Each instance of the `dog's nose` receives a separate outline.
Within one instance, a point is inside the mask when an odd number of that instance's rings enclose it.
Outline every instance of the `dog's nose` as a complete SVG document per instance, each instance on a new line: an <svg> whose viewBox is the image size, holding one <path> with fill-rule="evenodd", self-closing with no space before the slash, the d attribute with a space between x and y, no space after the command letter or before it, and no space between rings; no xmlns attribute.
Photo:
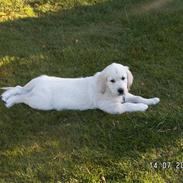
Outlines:
<svg viewBox="0 0 183 183"><path fill-rule="evenodd" d="M124 92L125 91L121 88L120 89L119 87L118 92L121 96Z"/></svg>

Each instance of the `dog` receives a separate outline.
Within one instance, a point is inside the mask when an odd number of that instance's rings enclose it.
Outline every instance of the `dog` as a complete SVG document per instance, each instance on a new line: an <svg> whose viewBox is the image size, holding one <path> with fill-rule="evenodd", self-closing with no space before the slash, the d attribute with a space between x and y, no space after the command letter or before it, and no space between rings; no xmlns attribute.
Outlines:
<svg viewBox="0 0 183 183"><path fill-rule="evenodd" d="M131 72L128 67L117 63L113 63L101 71L92 76L81 78L63 78L44 75L38 77L33 79L24 86L9 87L5 87L1 89L7 90L0 96L4 102L6 107L9 108L13 106L14 104L23 103L35 109L44 110L77 110L98 109L111 114L121 114L126 112L145 111L148 109L148 105L156 105L161 100L158 98L153 98L147 99L140 96L136 96L128 92L133 82L133 76Z"/></svg>

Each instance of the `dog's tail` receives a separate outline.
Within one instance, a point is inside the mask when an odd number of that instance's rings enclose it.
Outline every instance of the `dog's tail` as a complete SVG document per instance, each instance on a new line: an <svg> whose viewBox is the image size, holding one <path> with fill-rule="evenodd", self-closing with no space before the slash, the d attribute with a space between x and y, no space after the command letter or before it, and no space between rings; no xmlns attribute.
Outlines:
<svg viewBox="0 0 183 183"><path fill-rule="evenodd" d="M2 93L1 97L8 95L8 96L13 95L24 94L31 91L32 90L34 86L34 82L36 81L32 80L25 85L23 87L18 85L19 86L11 87L1 87L0 89L5 90L7 90L3 93Z"/></svg>
<svg viewBox="0 0 183 183"><path fill-rule="evenodd" d="M0 89L5 90L9 90L15 88L13 87L1 87Z"/></svg>

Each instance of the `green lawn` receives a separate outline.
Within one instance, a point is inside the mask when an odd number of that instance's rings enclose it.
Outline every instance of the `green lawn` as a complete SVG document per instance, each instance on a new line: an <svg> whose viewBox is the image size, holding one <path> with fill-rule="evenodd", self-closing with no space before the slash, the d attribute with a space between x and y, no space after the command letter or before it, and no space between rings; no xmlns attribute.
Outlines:
<svg viewBox="0 0 183 183"><path fill-rule="evenodd" d="M131 113L120 115L110 115L98 110L78 111L49 111L45 112L32 109L22 104L17 105L9 109L5 108L0 100L0 183L77 183L104 182L111 183L179 183L183 182L183 165L176 168L177 162L183 162L183 109L183 21L183 0L177 0L49 0L13 0L0 0L0 87L7 86L23 85L34 77L44 74L65 77L76 77L92 75L115 60L119 60L118 62L129 66L135 78L132 93L148 97L158 96L162 100L158 106L150 107L146 113ZM164 162L171 162L171 167L163 169L159 164ZM153 161L158 163L158 168L150 166Z"/></svg>

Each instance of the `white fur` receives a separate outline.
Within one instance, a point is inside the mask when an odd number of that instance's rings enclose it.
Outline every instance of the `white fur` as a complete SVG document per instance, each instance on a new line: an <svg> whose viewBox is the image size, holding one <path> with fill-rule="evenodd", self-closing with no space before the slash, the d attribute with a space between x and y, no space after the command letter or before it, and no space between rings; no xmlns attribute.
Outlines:
<svg viewBox="0 0 183 183"><path fill-rule="evenodd" d="M97 73L93 76L82 78L66 78L52 77L44 75L36 78L32 80L24 86L9 87L3 88L7 90L1 95L2 99L5 103L6 107L10 107L18 103L23 103L28 105L33 108L43 110L49 110L56 109L54 110L74 109L81 110L94 109L98 108L108 113L115 114L120 114L125 112L142 111L146 111L149 105L155 105L160 101L159 98L155 98L147 99L137 96L132 95L128 92L131 85L133 81L133 77L131 73L127 67L117 63L113 63L105 68L103 71ZM123 90L125 93L119 93L119 89Z"/></svg>

